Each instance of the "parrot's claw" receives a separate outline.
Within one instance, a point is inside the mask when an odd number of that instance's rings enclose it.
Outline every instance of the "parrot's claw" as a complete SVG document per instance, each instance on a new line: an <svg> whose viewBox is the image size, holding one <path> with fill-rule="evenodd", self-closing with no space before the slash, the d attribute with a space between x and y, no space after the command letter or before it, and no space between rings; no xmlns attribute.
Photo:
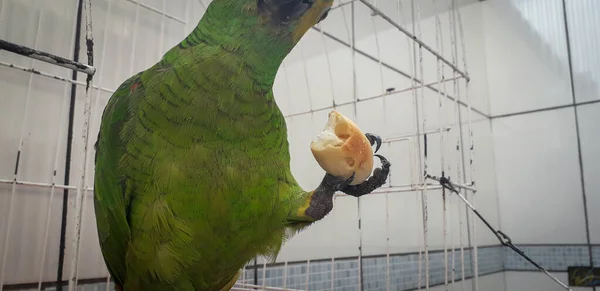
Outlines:
<svg viewBox="0 0 600 291"><path fill-rule="evenodd" d="M382 143L382 141L381 137L370 133L365 133L365 135L369 141L372 146L375 144L376 144L375 154L380 148Z"/></svg>
<svg viewBox="0 0 600 291"><path fill-rule="evenodd" d="M340 183L336 185L336 191L340 191L349 186L352 181L354 180L355 176L356 173L354 171L353 174L351 176Z"/></svg>
<svg viewBox="0 0 600 291"><path fill-rule="evenodd" d="M342 192L351 196L358 197L368 194L385 184L390 171L391 163L384 157L378 154L373 156L376 156L381 160L382 166L375 169L372 176L362 183L357 185L348 185L341 190Z"/></svg>
<svg viewBox="0 0 600 291"><path fill-rule="evenodd" d="M355 177L355 173L354 173L348 178L335 176L327 173L323 181L321 186L335 191L341 191L350 185L354 179Z"/></svg>

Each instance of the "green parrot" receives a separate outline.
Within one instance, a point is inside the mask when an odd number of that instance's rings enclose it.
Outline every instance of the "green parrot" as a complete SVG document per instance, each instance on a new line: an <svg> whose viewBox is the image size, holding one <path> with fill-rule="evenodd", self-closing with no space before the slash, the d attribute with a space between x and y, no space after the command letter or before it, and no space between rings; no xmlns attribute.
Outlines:
<svg viewBox="0 0 600 291"><path fill-rule="evenodd" d="M104 259L117 290L133 291L206 290L230 290L235 283L244 264L259 255L274 259L284 242L299 231L326 216L333 208L333 195L337 190L356 197L370 193L385 184L391 165L383 156L377 155L382 165L374 170L372 176L361 184L351 185L354 177L336 177L326 173L319 186L311 191L303 191L291 173L289 149L285 119L275 101L272 89L276 74L283 60L308 30L327 16L334 0L213 0L195 29L183 40L167 52L156 64L124 81L112 96L104 110L96 143L94 204L99 242ZM371 145L381 146L381 137L366 133Z"/></svg>

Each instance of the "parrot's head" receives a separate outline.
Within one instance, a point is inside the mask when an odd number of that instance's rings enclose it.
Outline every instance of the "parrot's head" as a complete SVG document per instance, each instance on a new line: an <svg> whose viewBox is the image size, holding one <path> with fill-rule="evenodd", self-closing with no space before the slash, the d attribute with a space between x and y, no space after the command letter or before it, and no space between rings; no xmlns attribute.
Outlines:
<svg viewBox="0 0 600 291"><path fill-rule="evenodd" d="M264 65L268 63L275 62L278 66L311 27L324 20L327 16L334 0L212 0L200 23L204 27L201 31L204 37L210 38L213 44L218 43L218 45L230 51L240 52L247 57Z"/></svg>
<svg viewBox="0 0 600 291"><path fill-rule="evenodd" d="M333 3L333 0L256 0L257 10L263 29L270 31L275 36L280 38L285 41L290 41L294 46L309 29L326 18Z"/></svg>

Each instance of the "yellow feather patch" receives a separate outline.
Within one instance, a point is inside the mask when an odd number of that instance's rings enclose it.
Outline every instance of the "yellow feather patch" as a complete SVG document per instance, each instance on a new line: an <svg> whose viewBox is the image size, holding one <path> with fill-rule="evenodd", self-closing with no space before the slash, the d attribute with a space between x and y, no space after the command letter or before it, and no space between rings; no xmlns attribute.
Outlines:
<svg viewBox="0 0 600 291"><path fill-rule="evenodd" d="M314 192L315 191L313 191L309 193L310 197L309 199L306 199L304 205L298 208L297 211L296 215L299 217L303 217L306 216L305 211L310 207L310 203L312 199Z"/></svg>
<svg viewBox="0 0 600 291"><path fill-rule="evenodd" d="M245 13L249 13L257 10L257 6L252 3L248 3L244 5L243 4L242 11Z"/></svg>
<svg viewBox="0 0 600 291"><path fill-rule="evenodd" d="M238 279L241 273L241 271L238 271L232 278L220 291L228 291L234 286Z"/></svg>

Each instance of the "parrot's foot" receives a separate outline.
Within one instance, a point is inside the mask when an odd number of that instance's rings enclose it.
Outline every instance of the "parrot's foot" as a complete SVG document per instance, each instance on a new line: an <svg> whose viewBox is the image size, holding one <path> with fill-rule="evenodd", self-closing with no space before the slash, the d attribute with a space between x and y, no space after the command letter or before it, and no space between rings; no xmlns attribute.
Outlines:
<svg viewBox="0 0 600 291"><path fill-rule="evenodd" d="M370 133L365 133L365 135L370 142L370 143L373 147L374 144L376 144L375 154L380 149L382 142L382 141L381 137Z"/></svg>
<svg viewBox="0 0 600 291"><path fill-rule="evenodd" d="M385 184L390 171L391 163L384 157L380 155L376 154L376 156L381 160L382 166L375 169L372 176L362 183L357 185L349 185L352 180L346 182L348 183L340 191L351 196L358 197L368 194Z"/></svg>
<svg viewBox="0 0 600 291"><path fill-rule="evenodd" d="M348 178L340 177L332 175L328 173L326 173L325 177L322 182L321 187L335 191L341 191L349 186L352 181L353 181L355 177L355 173L354 173Z"/></svg>
<svg viewBox="0 0 600 291"><path fill-rule="evenodd" d="M357 185L350 185L355 177L355 172L348 178L335 176L328 173L327 172L318 189L321 190L325 190L334 192L339 191L355 197L359 197L370 193L385 184L390 171L391 163L384 157L378 154L373 155L378 157L382 163L381 167L375 169L372 176L362 183ZM381 146L382 142L381 137L370 133L364 133L372 146L376 146L375 152L377 152Z"/></svg>
<svg viewBox="0 0 600 291"><path fill-rule="evenodd" d="M374 190L380 187L385 183L390 170L391 164L387 159L380 155L375 155L380 159L382 166L375 169L372 176L362 183L357 185L350 185L354 179L356 173L354 173L348 178L336 176L326 173L320 185L313 191L307 193L307 204L305 204L288 218L290 225L304 227L313 222L321 219L327 215L333 208L333 203L332 199L336 191L339 191L355 197L359 197L370 193ZM371 135L373 144L381 138Z"/></svg>

